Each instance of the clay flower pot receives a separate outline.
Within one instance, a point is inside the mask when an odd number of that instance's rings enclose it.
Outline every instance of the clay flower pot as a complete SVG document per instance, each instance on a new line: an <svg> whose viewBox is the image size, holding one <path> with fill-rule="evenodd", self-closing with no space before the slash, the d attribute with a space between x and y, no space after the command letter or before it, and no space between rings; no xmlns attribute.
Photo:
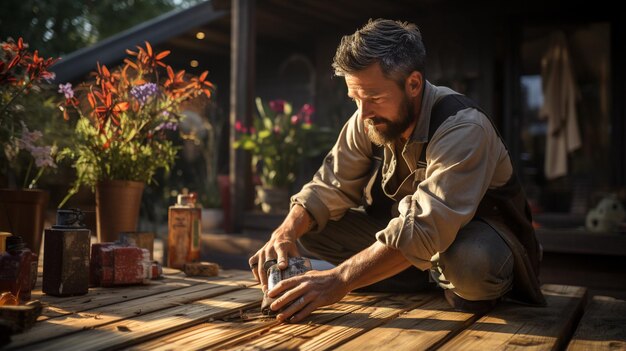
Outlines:
<svg viewBox="0 0 626 351"><path fill-rule="evenodd" d="M113 242L118 240L120 232L132 232L136 231L141 203L141 199L144 188L144 183L136 181L117 180L99 181L96 187L96 210L97 234L99 242Z"/></svg>
<svg viewBox="0 0 626 351"><path fill-rule="evenodd" d="M21 236L29 249L38 256L40 252L42 234L44 227L45 214L50 195L47 191L36 189L21 189L17 190L9 189L0 189L0 230Z"/></svg>

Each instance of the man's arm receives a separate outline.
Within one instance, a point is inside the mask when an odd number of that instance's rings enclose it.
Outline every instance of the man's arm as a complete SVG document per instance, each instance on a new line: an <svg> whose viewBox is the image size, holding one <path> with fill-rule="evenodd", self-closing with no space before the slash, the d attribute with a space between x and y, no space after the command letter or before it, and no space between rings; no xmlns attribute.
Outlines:
<svg viewBox="0 0 626 351"><path fill-rule="evenodd" d="M333 149L329 152L320 168L314 176L312 181L305 185L301 191L292 197L292 206L288 215L281 225L274 231L269 241L254 255L248 261L257 279L261 282L264 288L267 283L266 272L263 267L264 262L271 259L277 259L280 269L287 268L288 256L295 256L299 254L295 244L299 237L312 230L322 230L329 219L334 220L341 218L347 209L358 206L364 186L370 174L372 146L365 132L363 123L355 113L344 126Z"/></svg>
<svg viewBox="0 0 626 351"><path fill-rule="evenodd" d="M399 250L393 249L384 245L379 242L375 242L371 246L344 262L336 268L341 276L348 284L348 290L351 291L375 283L399 273L412 265L409 263Z"/></svg>
<svg viewBox="0 0 626 351"><path fill-rule="evenodd" d="M249 260L249 264L256 278L262 285L263 290L266 291L267 281L267 274L263 266L265 262L272 259L276 259L281 270L287 268L288 262L288 257L299 256L296 244L297 239L312 229L315 225L315 221L303 207L299 205L295 205L291 209L289 213L283 222L273 233L269 241L254 255Z"/></svg>
<svg viewBox="0 0 626 351"><path fill-rule="evenodd" d="M297 322L308 316L312 312L319 307L332 304L342 299L348 292L361 287L366 286L397 274L410 266L409 262L404 258L400 251L388 247L378 242L376 242L369 247L331 270L323 271L311 271L301 275L284 280L277 284L275 288L268 292L269 297L279 297L271 306L271 310L278 310L294 302L276 317L281 321L287 320Z"/></svg>

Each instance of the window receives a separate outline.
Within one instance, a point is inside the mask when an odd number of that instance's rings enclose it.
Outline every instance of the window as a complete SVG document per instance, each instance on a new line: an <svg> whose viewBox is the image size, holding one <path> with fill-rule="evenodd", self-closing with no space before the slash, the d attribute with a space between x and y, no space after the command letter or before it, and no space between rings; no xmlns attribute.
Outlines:
<svg viewBox="0 0 626 351"><path fill-rule="evenodd" d="M584 219L584 215L601 197L610 191L611 98L610 26L607 22L576 25L558 26L528 26L524 28L521 50L522 62L520 85L522 108L521 153L522 166L521 173L528 196L535 213L568 213ZM573 99L573 111L567 108L569 98ZM567 73L571 74L571 89L568 84Z"/></svg>

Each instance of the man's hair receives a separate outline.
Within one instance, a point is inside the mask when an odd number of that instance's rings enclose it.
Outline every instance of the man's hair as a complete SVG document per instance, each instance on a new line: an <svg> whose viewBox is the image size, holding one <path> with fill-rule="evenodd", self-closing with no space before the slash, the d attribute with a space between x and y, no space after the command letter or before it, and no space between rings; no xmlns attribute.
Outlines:
<svg viewBox="0 0 626 351"><path fill-rule="evenodd" d="M392 79L402 86L406 78L414 71L424 73L426 54L420 31L415 24L404 22L382 19L370 20L366 25L352 34L343 37L334 57L332 66L337 76L342 76L360 71L378 62L385 77Z"/></svg>

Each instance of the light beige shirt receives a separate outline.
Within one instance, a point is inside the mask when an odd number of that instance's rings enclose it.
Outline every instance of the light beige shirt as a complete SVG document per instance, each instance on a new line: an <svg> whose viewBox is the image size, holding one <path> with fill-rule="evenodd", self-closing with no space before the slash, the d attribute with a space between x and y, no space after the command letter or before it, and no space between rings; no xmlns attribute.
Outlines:
<svg viewBox="0 0 626 351"><path fill-rule="evenodd" d="M376 234L377 240L390 247L400 250L412 264L423 270L430 268L432 256L447 249L453 241L458 231L472 219L487 189L501 186L506 183L513 171L508 153L488 118L478 110L469 108L460 111L443 122L429 141L428 134L431 111L434 104L442 97L456 92L448 88L435 86L426 81L418 122L411 137L404 146L397 146L402 155L398 155L393 144L385 146L383 167L383 189L386 195L398 201L397 216L391 219L387 227ZM313 216L317 224L316 231L323 230L328 220L339 220L348 209L360 206L364 187L369 179L373 154L371 142L366 135L364 123L355 113L344 126L336 143L311 181L298 193L292 197L292 204L300 204ZM418 168L419 157L426 142L429 142L426 152L426 168Z"/></svg>

